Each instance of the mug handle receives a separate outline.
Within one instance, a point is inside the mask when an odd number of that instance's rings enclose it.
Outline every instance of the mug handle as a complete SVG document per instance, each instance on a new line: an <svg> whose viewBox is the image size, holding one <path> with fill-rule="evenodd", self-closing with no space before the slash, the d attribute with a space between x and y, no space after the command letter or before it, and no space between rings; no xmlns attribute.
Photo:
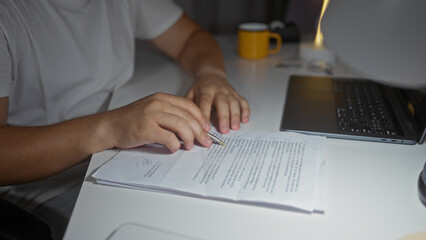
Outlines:
<svg viewBox="0 0 426 240"><path fill-rule="evenodd" d="M269 34L269 38L277 39L276 40L276 47L275 49L271 49L269 50L269 54L275 54L279 52L281 48L282 42L281 36L277 33L271 32Z"/></svg>

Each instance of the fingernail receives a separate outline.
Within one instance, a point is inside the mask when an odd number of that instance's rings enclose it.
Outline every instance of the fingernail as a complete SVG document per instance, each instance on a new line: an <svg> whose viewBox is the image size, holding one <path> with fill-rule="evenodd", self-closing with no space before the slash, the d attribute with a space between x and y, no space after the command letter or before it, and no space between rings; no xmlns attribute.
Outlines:
<svg viewBox="0 0 426 240"><path fill-rule="evenodd" d="M244 123L248 123L249 119L246 115L245 117L242 118L242 122Z"/></svg>
<svg viewBox="0 0 426 240"><path fill-rule="evenodd" d="M209 131L211 127L210 126L208 123L205 123L203 126L206 131Z"/></svg>
<svg viewBox="0 0 426 240"><path fill-rule="evenodd" d="M240 128L240 126L239 122L235 121L232 123L232 128L235 129L235 130Z"/></svg>
<svg viewBox="0 0 426 240"><path fill-rule="evenodd" d="M212 143L212 138L211 140L208 136L205 141L205 144L206 146L210 146Z"/></svg>
<svg viewBox="0 0 426 240"><path fill-rule="evenodd" d="M228 133L229 131L229 127L226 125L222 125L221 128L223 133Z"/></svg>
<svg viewBox="0 0 426 240"><path fill-rule="evenodd" d="M186 144L186 148L187 150L191 150L193 148L193 144Z"/></svg>

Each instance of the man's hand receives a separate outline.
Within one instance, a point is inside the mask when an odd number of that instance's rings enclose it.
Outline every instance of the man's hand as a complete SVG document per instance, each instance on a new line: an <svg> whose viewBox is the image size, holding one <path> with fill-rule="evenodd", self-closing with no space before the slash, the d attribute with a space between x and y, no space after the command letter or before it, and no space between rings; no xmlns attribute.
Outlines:
<svg viewBox="0 0 426 240"><path fill-rule="evenodd" d="M159 143L168 147L171 152L175 152L180 148L181 144L179 138L184 142L185 148L189 150L193 148L195 138L203 146L208 147L212 145L212 140L207 136L206 132L210 127L207 121L201 111L194 102L188 99L163 93L156 93L126 106L106 113L109 124L108 132L112 133L111 139L113 139L113 147L126 148L131 148L151 143Z"/></svg>
<svg viewBox="0 0 426 240"><path fill-rule="evenodd" d="M169 29L164 33L152 40L151 43L172 58L179 61L184 69L195 78L194 84L187 94L187 98L196 102L201 109L205 117L209 120L212 108L215 107L218 117L219 131L223 133L228 133L231 129L236 130L240 128L240 121L246 124L249 120L250 111L248 102L234 90L234 88L228 83L225 71L223 57L219 46L213 37L187 16L184 13L181 18Z"/></svg>
<svg viewBox="0 0 426 240"><path fill-rule="evenodd" d="M219 132L224 133L229 133L230 129L237 130L240 128L240 122L244 123L248 123L249 119L250 111L249 105L245 98L239 95L227 81L225 74L204 74L197 77L195 82L186 95L186 97L194 101L200 108L206 119L210 119L212 108L213 105L217 112Z"/></svg>
<svg viewBox="0 0 426 240"><path fill-rule="evenodd" d="M31 127L11 126L6 125L8 105L8 98L0 98L0 151L1 155L0 168L0 185L6 185L22 183L39 179L52 175L72 166L94 153L115 147L124 148L131 148L150 143L158 143L163 144L169 148L171 152L176 152L181 146L183 140L186 149L192 149L195 138L202 146L209 147L213 141L208 137L206 132L209 128L209 124L200 110L192 100L163 93L156 93L123 107L110 111L78 118L52 125Z"/></svg>

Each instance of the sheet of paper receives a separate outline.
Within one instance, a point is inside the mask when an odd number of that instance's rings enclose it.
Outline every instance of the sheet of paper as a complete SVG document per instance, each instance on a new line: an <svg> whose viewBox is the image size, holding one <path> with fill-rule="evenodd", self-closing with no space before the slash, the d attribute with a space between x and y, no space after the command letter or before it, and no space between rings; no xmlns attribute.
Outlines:
<svg viewBox="0 0 426 240"><path fill-rule="evenodd" d="M152 145L130 150L123 150L99 169L93 175L100 183L147 189L181 194L196 195L211 198L263 205L289 207L311 212L318 207L323 207L322 200L321 176L320 170L325 168L325 138L304 135L295 133L277 132L238 131L225 135L220 136L228 146L214 145L210 148L196 147L190 151L181 150L174 154L170 154L163 146ZM322 211L325 209L316 209Z"/></svg>

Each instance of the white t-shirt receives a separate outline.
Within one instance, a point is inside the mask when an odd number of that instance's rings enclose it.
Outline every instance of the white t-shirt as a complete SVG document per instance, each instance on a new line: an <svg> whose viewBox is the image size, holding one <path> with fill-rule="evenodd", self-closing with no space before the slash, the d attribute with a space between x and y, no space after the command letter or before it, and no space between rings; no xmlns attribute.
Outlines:
<svg viewBox="0 0 426 240"><path fill-rule="evenodd" d="M170 0L121 0L117 1L89 0L43 0L39 1L17 0L0 0L0 97L9 97L9 110L7 122L9 125L24 126L34 126L47 125L106 110L112 91L130 79L133 72L134 62L135 38L144 39L155 38L172 26L182 14L182 10ZM78 165L50 178L38 182L0 189L0 195L10 199L31 198L31 201L42 202L66 190L66 186L71 186L73 179L72 175L86 170ZM33 189L39 188L39 190L28 193ZM87 162L80 165L87 166ZM31 206L25 203L21 205Z"/></svg>
<svg viewBox="0 0 426 240"><path fill-rule="evenodd" d="M171 26L182 14L182 10L170 1L164 0L133 0L121 1L83 0L45 0L39 1L13 0L0 2L0 97L9 96L9 106L8 125L47 125L105 110L111 92L130 78L133 72L134 50L134 38L150 39L159 35Z"/></svg>

